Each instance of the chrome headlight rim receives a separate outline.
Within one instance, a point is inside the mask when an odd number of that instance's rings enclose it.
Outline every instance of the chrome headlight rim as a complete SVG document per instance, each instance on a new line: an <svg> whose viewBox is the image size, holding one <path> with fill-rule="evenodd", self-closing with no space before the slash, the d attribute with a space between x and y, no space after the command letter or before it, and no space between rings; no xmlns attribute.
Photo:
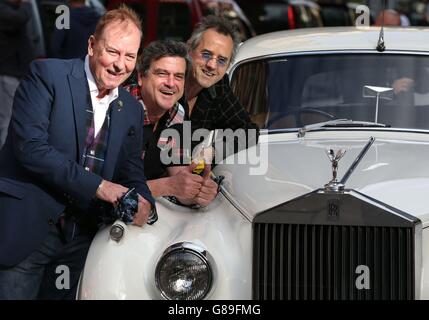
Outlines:
<svg viewBox="0 0 429 320"><path fill-rule="evenodd" d="M118 243L121 241L125 234L125 226L120 223L117 222L113 223L109 229L109 235L110 239Z"/></svg>
<svg viewBox="0 0 429 320"><path fill-rule="evenodd" d="M155 270L155 284L162 298L169 300L174 300L161 288L160 279L160 270L163 264L168 257L172 254L180 251L189 253L193 254L199 258L203 262L206 267L208 271L208 282L207 289L204 294L197 300L202 300L208 296L209 296L213 289L214 280L215 274L214 276L213 260L209 253L204 249L200 246L194 243L190 242L180 242L174 244L170 246L166 249L158 260Z"/></svg>

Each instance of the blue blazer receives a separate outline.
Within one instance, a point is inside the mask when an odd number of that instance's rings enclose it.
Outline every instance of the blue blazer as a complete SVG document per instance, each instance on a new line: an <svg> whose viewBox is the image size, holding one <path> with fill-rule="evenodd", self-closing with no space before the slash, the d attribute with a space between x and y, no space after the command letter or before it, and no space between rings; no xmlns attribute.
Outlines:
<svg viewBox="0 0 429 320"><path fill-rule="evenodd" d="M111 103L111 121L108 145L102 176L87 171L79 164L83 150L87 133L86 124L86 109L92 109L91 101L83 61L79 59L67 60L48 59L32 62L30 73L22 80L15 95L12 117L7 140L0 154L0 266L10 267L17 264L32 252L45 238L49 229L49 224L55 223L67 204L83 209L87 209L102 179L120 183L128 187L135 187L140 194L154 205L154 200L146 183L143 162L141 156L143 139L143 109L133 97L123 89L119 87L119 97Z"/></svg>

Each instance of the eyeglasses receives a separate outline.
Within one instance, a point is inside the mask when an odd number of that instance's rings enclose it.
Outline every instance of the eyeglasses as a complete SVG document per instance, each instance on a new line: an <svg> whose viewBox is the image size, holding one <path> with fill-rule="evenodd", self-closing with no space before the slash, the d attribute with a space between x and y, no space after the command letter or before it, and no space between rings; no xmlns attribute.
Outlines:
<svg viewBox="0 0 429 320"><path fill-rule="evenodd" d="M202 51L201 54L202 59L207 63L211 60L215 58L217 65L219 67L226 67L228 63L228 59L223 57L217 57L216 59L211 52Z"/></svg>

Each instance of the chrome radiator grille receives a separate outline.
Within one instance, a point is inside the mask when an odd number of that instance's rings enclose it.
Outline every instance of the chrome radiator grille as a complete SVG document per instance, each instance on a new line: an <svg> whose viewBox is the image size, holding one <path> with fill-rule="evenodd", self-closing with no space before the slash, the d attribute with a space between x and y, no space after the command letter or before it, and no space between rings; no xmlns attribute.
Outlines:
<svg viewBox="0 0 429 320"><path fill-rule="evenodd" d="M415 283L419 283L420 273L416 275L416 270L421 270L421 223L419 219L353 190L346 190L342 192L331 192L320 189L313 192L279 205L256 215L253 221L253 295L254 299L315 300L367 300L390 299L414 299L418 290Z"/></svg>
<svg viewBox="0 0 429 320"><path fill-rule="evenodd" d="M414 273L414 231L412 227L385 227L367 226L264 223L254 223L253 272L253 297L257 299L306 300L338 300L413 299L415 294ZM367 286L362 288L362 282Z"/></svg>

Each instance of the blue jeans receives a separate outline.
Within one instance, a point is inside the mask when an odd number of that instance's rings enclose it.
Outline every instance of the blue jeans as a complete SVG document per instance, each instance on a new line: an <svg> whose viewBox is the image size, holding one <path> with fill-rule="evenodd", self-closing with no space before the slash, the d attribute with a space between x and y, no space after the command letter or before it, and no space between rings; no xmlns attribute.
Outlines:
<svg viewBox="0 0 429 320"><path fill-rule="evenodd" d="M54 225L51 224L49 234L40 246L19 264L11 268L0 268L0 299L26 300L31 299L75 299L77 286L82 269L83 269L86 257L92 239L92 235L80 234L72 240L65 242L61 240L59 229Z"/></svg>

